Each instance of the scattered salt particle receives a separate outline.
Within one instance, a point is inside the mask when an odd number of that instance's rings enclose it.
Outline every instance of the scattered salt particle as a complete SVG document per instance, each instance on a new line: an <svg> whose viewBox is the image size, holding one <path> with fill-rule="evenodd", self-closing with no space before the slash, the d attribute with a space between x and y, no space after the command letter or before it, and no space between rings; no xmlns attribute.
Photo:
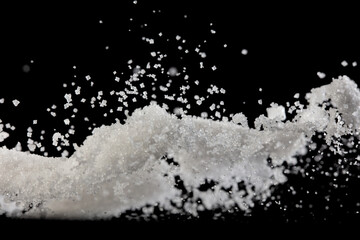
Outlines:
<svg viewBox="0 0 360 240"><path fill-rule="evenodd" d="M259 106L260 105L262 105L262 100L260 98L258 101Z"/></svg>
<svg viewBox="0 0 360 240"><path fill-rule="evenodd" d="M36 125L38 121L37 120L33 120L33 125Z"/></svg>
<svg viewBox="0 0 360 240"><path fill-rule="evenodd" d="M317 76L321 79L325 78L326 74L322 72L317 72Z"/></svg>
<svg viewBox="0 0 360 240"><path fill-rule="evenodd" d="M222 45L225 47L223 48L227 48L227 44Z"/></svg>
<svg viewBox="0 0 360 240"><path fill-rule="evenodd" d="M13 105L16 107L19 105L20 101L19 101L16 99L12 101Z"/></svg>
<svg viewBox="0 0 360 240"><path fill-rule="evenodd" d="M100 102L100 107L104 107L107 106L107 101L106 100L102 100L101 104Z"/></svg>
<svg viewBox="0 0 360 240"><path fill-rule="evenodd" d="M177 35L176 38L176 40L180 40L181 38L181 36Z"/></svg>
<svg viewBox="0 0 360 240"><path fill-rule="evenodd" d="M68 119L64 119L64 121L65 125L69 125L70 124L70 120Z"/></svg>
<svg viewBox="0 0 360 240"><path fill-rule="evenodd" d="M90 75L86 75L85 78L87 81L91 79Z"/></svg>
<svg viewBox="0 0 360 240"><path fill-rule="evenodd" d="M68 103L72 101L72 98L70 92L69 94L65 94L64 97Z"/></svg>
<svg viewBox="0 0 360 240"><path fill-rule="evenodd" d="M200 62L200 68L204 68L203 62Z"/></svg>
<svg viewBox="0 0 360 240"><path fill-rule="evenodd" d="M272 119L276 119L285 120L286 118L285 108L283 106L273 103L272 103L269 108L266 109L268 117L268 118Z"/></svg>
<svg viewBox="0 0 360 240"><path fill-rule="evenodd" d="M51 109L56 109L57 107L57 106L53 104L51 107Z"/></svg>
<svg viewBox="0 0 360 240"><path fill-rule="evenodd" d="M137 4L137 0L134 0L133 3L135 6Z"/></svg>
<svg viewBox="0 0 360 240"><path fill-rule="evenodd" d="M105 46L105 49L108 50L109 48L109 46Z"/></svg>
<svg viewBox="0 0 360 240"><path fill-rule="evenodd" d="M247 55L248 54L248 50L246 49L242 49L241 54L243 55Z"/></svg>
<svg viewBox="0 0 360 240"><path fill-rule="evenodd" d="M341 63L342 66L344 67L348 66L348 65L347 61L343 60Z"/></svg>
<svg viewBox="0 0 360 240"><path fill-rule="evenodd" d="M85 97L84 99L83 97L81 100L82 103L85 103L86 101Z"/></svg>
<svg viewBox="0 0 360 240"><path fill-rule="evenodd" d="M54 112L50 112L50 114L54 117L56 117L56 113Z"/></svg>
<svg viewBox="0 0 360 240"><path fill-rule="evenodd" d="M295 99L298 99L299 97L299 93L296 93L294 96Z"/></svg>
<svg viewBox="0 0 360 240"><path fill-rule="evenodd" d="M63 87L66 88L67 86L67 84L65 83L63 83Z"/></svg>
<svg viewBox="0 0 360 240"><path fill-rule="evenodd" d="M218 68L215 66L216 65L212 66L212 70L214 71Z"/></svg>
<svg viewBox="0 0 360 240"><path fill-rule="evenodd" d="M158 36L159 35L160 38L163 34L162 33L162 32L159 32Z"/></svg>
<svg viewBox="0 0 360 240"><path fill-rule="evenodd" d="M27 144L28 148L30 151L31 152L35 151L36 147L36 145L34 144L28 144L28 146Z"/></svg>
<svg viewBox="0 0 360 240"><path fill-rule="evenodd" d="M220 105L224 105L224 101L220 101Z"/></svg>
<svg viewBox="0 0 360 240"><path fill-rule="evenodd" d="M152 57L155 57L156 56L156 52L152 52L150 53Z"/></svg>
<svg viewBox="0 0 360 240"><path fill-rule="evenodd" d="M200 58L206 58L206 56L207 56L205 52L201 52L198 54L202 57Z"/></svg>
<svg viewBox="0 0 360 240"><path fill-rule="evenodd" d="M216 31L211 29L210 31L213 35L214 33L215 35Z"/></svg>
<svg viewBox="0 0 360 240"><path fill-rule="evenodd" d="M129 60L128 60L127 64L129 65L133 63L133 60L131 59Z"/></svg>
<svg viewBox="0 0 360 240"><path fill-rule="evenodd" d="M262 88L259 88L259 92L262 92Z"/></svg>
<svg viewBox="0 0 360 240"><path fill-rule="evenodd" d="M173 77L177 75L178 73L178 71L176 67L170 67L168 71L168 75L172 76Z"/></svg>
<svg viewBox="0 0 360 240"><path fill-rule="evenodd" d="M120 81L120 78L119 77L115 77L115 81L118 82Z"/></svg>
<svg viewBox="0 0 360 240"><path fill-rule="evenodd" d="M101 20L99 20L99 24L102 24L104 22Z"/></svg>
<svg viewBox="0 0 360 240"><path fill-rule="evenodd" d="M0 100L0 104L3 104L4 102L4 98L1 98Z"/></svg>
<svg viewBox="0 0 360 240"><path fill-rule="evenodd" d="M28 73L30 70L30 66L27 64L25 64L25 66L24 64L22 68L23 72Z"/></svg>
<svg viewBox="0 0 360 240"><path fill-rule="evenodd" d="M76 66L74 64L73 69L76 69Z"/></svg>
<svg viewBox="0 0 360 240"><path fill-rule="evenodd" d="M357 66L357 62L355 60L352 64L353 67L356 67Z"/></svg>
<svg viewBox="0 0 360 240"><path fill-rule="evenodd" d="M212 111L215 109L215 104L213 104L208 108Z"/></svg>
<svg viewBox="0 0 360 240"><path fill-rule="evenodd" d="M79 85L75 91L75 94L78 95L80 94L81 87Z"/></svg>
<svg viewBox="0 0 360 240"><path fill-rule="evenodd" d="M90 84L91 88L94 84L92 81Z"/></svg>
<svg viewBox="0 0 360 240"><path fill-rule="evenodd" d="M197 85L199 85L199 81L197 80L196 80L193 82Z"/></svg>

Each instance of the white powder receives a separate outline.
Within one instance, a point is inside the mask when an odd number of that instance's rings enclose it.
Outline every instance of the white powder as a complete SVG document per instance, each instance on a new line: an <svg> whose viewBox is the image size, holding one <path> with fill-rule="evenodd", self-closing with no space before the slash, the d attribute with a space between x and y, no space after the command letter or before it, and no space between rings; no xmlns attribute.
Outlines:
<svg viewBox="0 0 360 240"><path fill-rule="evenodd" d="M330 99L331 103L342 116L342 120L353 129L360 128L360 92L355 83L346 77L340 77L328 85L314 89L306 96L308 103L294 119L283 124L280 129L272 120L285 120L285 107L273 103L267 110L268 118L262 115L255 120L255 126L262 124L265 130L249 129L246 116L240 113L233 115L232 122L207 120L204 112L201 118L183 115L181 111L176 110L177 114L182 114L181 120L154 104L134 111L124 124L119 123L94 129L92 135L68 158L65 151L62 158L51 158L4 148L0 148L0 188L2 192L6 191L8 195L0 196L2 210L10 216L26 217L87 218L105 218L116 216L129 209L140 208L158 203L159 207L175 213L179 210L169 203L181 202L181 192L175 188L174 176L179 175L184 182L186 188L193 189L193 195L201 200L205 209L211 209L220 205L224 208L230 208L236 204L241 208L250 205L254 198L260 200L267 197L270 186L287 181L280 168L270 168L265 160L270 156L274 164L281 166L283 162L294 163L294 155L304 154L304 149L313 134L317 131L327 133L326 137L331 144L332 136L347 134L348 125L339 125L339 121L331 117L333 110L326 111L319 106ZM235 186L234 177L252 186L247 195L240 191L233 191L231 197L225 195L221 188ZM211 192L201 192L196 189L205 179L212 179L218 183ZM53 136L53 145L61 150L68 142L61 133L57 132ZM175 168L160 159L166 154L171 157L179 164ZM197 214L197 206L185 205L185 211ZM22 213L29 202L38 204ZM9 136L4 132L0 132L0 140ZM30 142L27 148L34 150L36 145ZM74 134L74 129L69 129L69 134Z"/></svg>

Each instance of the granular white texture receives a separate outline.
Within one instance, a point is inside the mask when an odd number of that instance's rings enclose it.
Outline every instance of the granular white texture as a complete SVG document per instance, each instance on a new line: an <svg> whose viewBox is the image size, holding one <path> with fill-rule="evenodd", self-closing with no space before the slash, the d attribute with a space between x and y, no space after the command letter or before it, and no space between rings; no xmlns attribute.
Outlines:
<svg viewBox="0 0 360 240"><path fill-rule="evenodd" d="M0 148L0 212L12 217L90 219L116 217L127 210L140 209L148 205L157 205L173 214L182 211L197 216L198 204L185 204L181 211L181 191L175 187L175 175L183 180L185 189L193 191L195 199L200 198L205 209L212 209L220 206L226 210L236 205L245 210L252 206L254 199L265 199L271 194L270 186L287 181L281 167L269 167L267 159L271 159L274 166L279 166L285 161L289 164L294 164L296 160L295 156L305 154L307 144L315 132L326 132L327 143L331 145L333 137L355 133L360 127L360 92L355 83L347 77L340 77L328 85L313 89L305 96L309 104L297 112L293 120L285 121L285 108L274 103L267 109L268 117L261 115L255 120L255 129L247 127L247 117L240 113L234 115L232 121L217 121L184 115L180 119L154 103L134 111L124 124L116 123L110 126L104 126L94 129L92 133L71 157L52 158L18 151L14 149ZM200 191L196 188L209 179L218 183L211 191ZM53 135L53 144L58 145L60 140L64 142L64 138L59 132ZM247 194L239 190L237 184L241 181L245 183ZM177 164L168 164L163 157L172 158ZM221 189L230 187L233 189L231 196ZM326 107L330 100L332 107Z"/></svg>

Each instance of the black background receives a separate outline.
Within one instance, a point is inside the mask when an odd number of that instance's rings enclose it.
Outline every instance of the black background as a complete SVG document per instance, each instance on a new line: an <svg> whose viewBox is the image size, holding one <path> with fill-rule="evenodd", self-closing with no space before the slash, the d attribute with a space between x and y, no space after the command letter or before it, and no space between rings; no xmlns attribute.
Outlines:
<svg viewBox="0 0 360 240"><path fill-rule="evenodd" d="M11 107L9 102L0 106L2 121L14 123L19 132L26 129L33 119L45 119L50 118L45 110L53 102L63 98L62 82L72 82L74 73L80 78L90 74L105 89L114 69L119 70L126 65L127 60L134 59L140 63L146 63L153 48L142 41L141 37L162 32L171 36L180 35L195 45L208 38L206 63L215 64L218 70L191 68L188 74L201 81L208 81L228 90L224 98L228 112L244 112L249 118L249 123L265 110L272 101L283 104L287 101L293 101L294 93L300 93L302 98L310 89L330 82L331 78L346 74L358 83L360 76L359 67L352 67L351 63L357 60L360 64L359 38L360 20L355 7L336 4L316 6L312 4L271 4L255 3L250 5L228 1L166 1L139 1L134 5L131 0L112 5L98 2L80 5L70 4L25 5L11 6L2 9L0 28L1 43L0 48L0 97L7 99L18 98L21 102L18 108ZM358 167L352 167L354 176L349 183L340 177L338 181L346 187L335 190L328 185L332 181L313 171L314 180L299 175L289 176L289 182L275 191L283 196L282 202L288 206L286 211L274 205L266 211L261 207L256 207L250 217L239 214L225 214L225 218L216 222L277 223L295 222L308 223L334 222L338 223L359 222L356 204L360 199L357 191L359 184L357 177ZM323 196L331 192L330 209L325 211L323 207L326 203ZM191 222L211 222L211 212ZM289 185L299 190L296 196L286 195ZM164 52L173 50L171 44L156 45ZM161 221L181 223L183 219L168 217ZM188 58L186 64L198 66L199 59ZM177 63L177 57L169 58L166 63L170 66ZM294 207L301 198L305 207L301 209ZM335 159L330 158L324 168L333 166ZM326 73L325 79L318 79L317 71ZM26 64L31 65L28 73L23 72L22 67ZM245 48L250 52L245 57L240 51ZM86 136L85 131L76 141L81 142ZM310 164L305 168L309 171L317 167ZM345 59L350 66L344 67L340 64ZM7 142L7 146L12 147L17 140ZM259 107L257 99L263 99L264 104ZM159 9L161 13L153 15L152 11ZM215 35L209 34L212 28L217 31ZM112 222L127 222L123 218ZM76 73L71 66L77 65ZM146 22L149 27L141 27ZM318 196L312 193L318 191ZM104 49L108 44L109 50ZM211 21L213 27L208 26ZM261 87L263 92L257 91ZM228 47L222 48L225 43ZM56 125L56 121L50 123Z"/></svg>

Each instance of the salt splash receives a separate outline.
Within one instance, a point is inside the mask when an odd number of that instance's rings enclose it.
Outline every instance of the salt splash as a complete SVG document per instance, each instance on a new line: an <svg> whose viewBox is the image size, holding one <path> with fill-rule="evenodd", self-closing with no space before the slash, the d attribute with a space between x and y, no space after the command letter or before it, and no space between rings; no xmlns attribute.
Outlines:
<svg viewBox="0 0 360 240"><path fill-rule="evenodd" d="M281 163L296 164L296 156L306 154L306 147L316 132L325 132L327 145L335 144L337 138L346 134L358 135L360 124L360 91L355 83L345 76L333 80L331 84L313 89L306 96L307 106L298 109L295 118L285 121L285 108L274 103L267 111L269 116L261 115L255 120L255 128L248 128L246 116L241 113L235 114L233 121L217 121L184 115L180 118L155 104L134 111L124 124L118 123L97 128L70 157L45 157L4 147L0 148L0 212L12 217L83 219L91 219L117 217L127 210L143 208L144 212L151 214L144 206L157 205L172 213L184 212L196 216L201 208L195 201L183 204L180 189L176 188L176 176L183 180L185 189L194 193L194 199L200 199L202 208L211 209L218 207L229 209L236 205L245 210L251 209L255 199L264 200L271 194L270 187L287 181ZM201 191L197 188L208 179L218 183L208 191ZM246 191L238 189L238 182L245 182ZM232 195L227 194L222 188L233 188ZM176 164L170 164L164 159L172 159ZM278 167L269 167L268 160Z"/></svg>

